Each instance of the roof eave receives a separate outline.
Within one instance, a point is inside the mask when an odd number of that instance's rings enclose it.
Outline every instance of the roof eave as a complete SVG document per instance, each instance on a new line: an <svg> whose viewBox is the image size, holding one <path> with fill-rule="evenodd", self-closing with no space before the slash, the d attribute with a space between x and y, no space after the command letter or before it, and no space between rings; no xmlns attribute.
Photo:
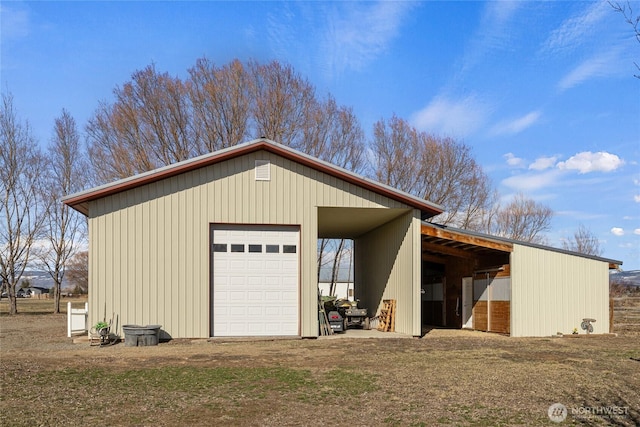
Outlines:
<svg viewBox="0 0 640 427"><path fill-rule="evenodd" d="M399 191L318 159L266 139L257 139L205 155L167 166L67 196L62 199L64 203L86 216L89 214L88 202L157 181L257 151L264 150L281 156L317 170L321 171L389 198L406 204L420 210L427 219L444 212L440 206Z"/></svg>

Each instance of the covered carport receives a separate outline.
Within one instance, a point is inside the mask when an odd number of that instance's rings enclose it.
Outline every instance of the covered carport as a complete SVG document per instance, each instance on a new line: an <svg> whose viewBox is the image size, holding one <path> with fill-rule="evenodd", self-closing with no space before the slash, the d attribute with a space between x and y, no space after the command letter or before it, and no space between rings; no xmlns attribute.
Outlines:
<svg viewBox="0 0 640 427"><path fill-rule="evenodd" d="M465 328L504 333L510 333L510 255L513 249L513 244L481 234L425 222L421 226L421 251L422 263L421 318L423 325L427 325L454 328Z"/></svg>
<svg viewBox="0 0 640 427"><path fill-rule="evenodd" d="M397 301L398 307L395 320L396 330L409 335L418 335L421 329L420 318L419 292L421 264L418 256L420 242L418 213L415 209L407 208L318 207L318 238L337 239L348 239L353 240L354 299L359 301L359 306L367 309L370 316L374 316L381 311L384 299L393 299Z"/></svg>
<svg viewBox="0 0 640 427"><path fill-rule="evenodd" d="M421 291L421 319L423 324L451 328L465 328L507 334L513 336L547 336L556 334L584 333L580 328L585 319L596 319L595 332L609 333L611 322L608 270L622 265L620 261L578 253L543 245L484 234L425 222L421 223L422 286Z"/></svg>

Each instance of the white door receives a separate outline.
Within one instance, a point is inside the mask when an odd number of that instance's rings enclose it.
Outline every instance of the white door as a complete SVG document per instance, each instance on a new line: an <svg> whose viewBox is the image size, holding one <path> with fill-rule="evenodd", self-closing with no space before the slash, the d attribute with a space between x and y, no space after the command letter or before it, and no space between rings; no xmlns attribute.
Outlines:
<svg viewBox="0 0 640 427"><path fill-rule="evenodd" d="M299 335L299 231L298 227L278 226L222 226L217 225L213 227L212 264L212 336L260 336Z"/></svg>
<svg viewBox="0 0 640 427"><path fill-rule="evenodd" d="M472 311L473 305L473 277L466 277L462 279L462 328L472 329L473 327Z"/></svg>

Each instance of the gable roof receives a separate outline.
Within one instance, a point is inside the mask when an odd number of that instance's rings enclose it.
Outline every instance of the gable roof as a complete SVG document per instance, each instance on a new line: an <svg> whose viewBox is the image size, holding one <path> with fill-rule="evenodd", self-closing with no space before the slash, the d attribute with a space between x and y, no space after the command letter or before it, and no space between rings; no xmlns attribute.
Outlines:
<svg viewBox="0 0 640 427"><path fill-rule="evenodd" d="M372 180L291 148L267 139L262 138L173 164L70 195L63 198L62 202L85 215L89 215L88 202L161 180L260 150L270 152L376 193L408 205L422 212L423 219L432 217L441 213L443 209L438 205Z"/></svg>

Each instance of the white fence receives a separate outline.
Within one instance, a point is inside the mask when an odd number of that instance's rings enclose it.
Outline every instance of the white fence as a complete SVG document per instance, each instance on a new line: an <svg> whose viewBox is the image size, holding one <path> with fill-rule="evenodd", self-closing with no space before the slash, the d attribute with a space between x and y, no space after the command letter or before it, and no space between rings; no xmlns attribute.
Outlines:
<svg viewBox="0 0 640 427"><path fill-rule="evenodd" d="M85 303L83 308L72 308L72 303L68 301L67 310L68 317L67 328L67 336L70 337L74 334L81 334L88 332L87 320L88 322L88 303Z"/></svg>

